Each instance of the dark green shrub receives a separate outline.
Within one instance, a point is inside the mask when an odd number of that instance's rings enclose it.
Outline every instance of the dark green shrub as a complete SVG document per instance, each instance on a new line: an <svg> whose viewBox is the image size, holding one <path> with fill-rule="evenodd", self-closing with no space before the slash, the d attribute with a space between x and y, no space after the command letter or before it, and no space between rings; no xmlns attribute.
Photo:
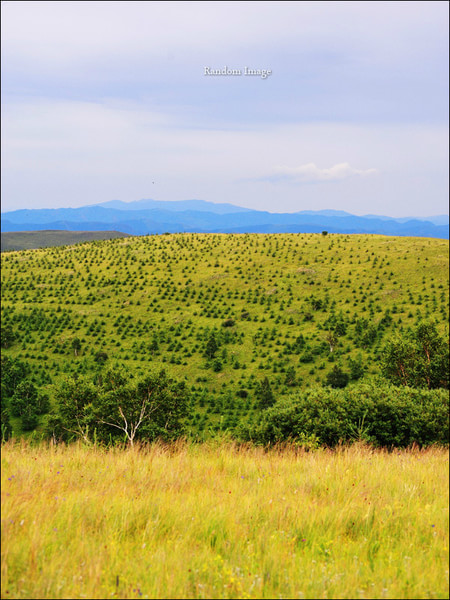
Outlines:
<svg viewBox="0 0 450 600"><path fill-rule="evenodd" d="M304 364L313 362L314 361L314 357L311 351L306 351L300 356L299 361L300 363L304 363Z"/></svg>
<svg viewBox="0 0 450 600"><path fill-rule="evenodd" d="M221 359L215 359L213 362L213 368L214 372L218 372L222 371L223 366L221 361L219 360Z"/></svg>
<svg viewBox="0 0 450 600"><path fill-rule="evenodd" d="M222 322L222 326L225 327L233 327L235 325L235 321L233 319L229 318Z"/></svg>
<svg viewBox="0 0 450 600"><path fill-rule="evenodd" d="M100 351L96 353L94 357L94 361L98 364L102 365L103 364L108 360L108 355L107 353L103 351Z"/></svg>
<svg viewBox="0 0 450 600"><path fill-rule="evenodd" d="M326 384L333 388L338 389L345 388L349 381L349 375L340 368L339 366L335 365L332 371L327 374L326 380Z"/></svg>
<svg viewBox="0 0 450 600"><path fill-rule="evenodd" d="M240 434L243 439L266 445L279 442L294 441L304 436L315 436L320 444L333 447L340 443L362 440L381 447L406 447L414 443L424 447L433 443L448 444L449 432L448 394L442 390L424 390L402 387L395 387L381 380L377 380L369 383L360 383L344 390L317 387L311 388L279 401L264 412L259 423L248 428L241 428Z"/></svg>

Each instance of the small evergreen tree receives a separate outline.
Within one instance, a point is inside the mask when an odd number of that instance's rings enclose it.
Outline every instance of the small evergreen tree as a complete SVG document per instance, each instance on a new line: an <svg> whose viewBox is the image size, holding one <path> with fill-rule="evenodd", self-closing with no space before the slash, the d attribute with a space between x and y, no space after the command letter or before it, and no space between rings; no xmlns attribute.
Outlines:
<svg viewBox="0 0 450 600"><path fill-rule="evenodd" d="M286 372L285 381L285 385L290 386L290 387L295 386L297 382L296 379L296 374L294 366L291 365L287 370Z"/></svg>
<svg viewBox="0 0 450 600"><path fill-rule="evenodd" d="M256 396L258 403L259 408L265 409L271 406L275 403L275 397L271 388L269 381L266 376L260 383L259 381L256 391Z"/></svg>
<svg viewBox="0 0 450 600"><path fill-rule="evenodd" d="M363 377L365 369L363 363L362 355L359 353L356 359L349 358L348 363L350 370L350 380L354 381L358 380Z"/></svg>
<svg viewBox="0 0 450 600"><path fill-rule="evenodd" d="M214 335L210 335L212 336L208 339L205 350L205 355L208 359L212 359L216 356L215 355L219 348L218 344Z"/></svg>
<svg viewBox="0 0 450 600"><path fill-rule="evenodd" d="M214 372L218 372L222 371L223 366L221 360L217 358L213 361L213 368Z"/></svg>
<svg viewBox="0 0 450 600"><path fill-rule="evenodd" d="M336 389L341 388L345 388L349 381L349 375L340 368L339 366L335 365L330 373L329 372L326 378L326 384Z"/></svg>

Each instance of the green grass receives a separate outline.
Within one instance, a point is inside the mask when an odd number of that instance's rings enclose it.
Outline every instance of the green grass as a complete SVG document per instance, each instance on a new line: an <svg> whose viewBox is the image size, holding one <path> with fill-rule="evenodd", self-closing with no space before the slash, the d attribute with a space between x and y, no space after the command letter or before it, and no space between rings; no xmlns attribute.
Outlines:
<svg viewBox="0 0 450 600"><path fill-rule="evenodd" d="M301 452L290 449L266 451L223 444L160 446L111 451L80 446L31 446L24 443L7 443L2 450L2 598L448 598L448 450L377 452L359 445L334 451Z"/></svg>
<svg viewBox="0 0 450 600"><path fill-rule="evenodd" d="M110 362L116 360L137 374L164 367L174 377L186 380L192 392L195 411L189 427L199 433L230 428L255 414L257 383L267 376L277 399L295 389L323 382L336 363L348 372L350 362L359 356L367 376L380 373L379 358L384 342L393 334L414 326L421 317L436 321L441 334L448 331L448 241L435 239L350 235L289 234L265 235L179 234L118 239L78 245L2 254L2 326L11 325L17 340L3 353L26 361L37 384L44 388L72 373L95 373L99 368L94 359L98 351L106 352ZM205 348L212 333L218 341L217 363L205 357ZM331 353L326 334L337 325L342 329ZM77 336L81 341L81 351L75 357L71 342ZM293 386L288 384L288 371L295 377ZM235 324L223 326L231 318Z"/></svg>

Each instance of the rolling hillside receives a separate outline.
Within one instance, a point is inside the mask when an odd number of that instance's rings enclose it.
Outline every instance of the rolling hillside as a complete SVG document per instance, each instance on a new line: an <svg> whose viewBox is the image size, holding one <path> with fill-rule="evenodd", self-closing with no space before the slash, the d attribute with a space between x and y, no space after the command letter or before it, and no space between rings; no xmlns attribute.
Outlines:
<svg viewBox="0 0 450 600"><path fill-rule="evenodd" d="M239 422L256 414L261 383L266 377L277 399L315 383L322 384L336 364L355 379L379 374L379 352L390 335L404 332L422 318L435 320L442 334L448 329L448 243L442 240L398 237L317 234L251 235L178 234L120 239L2 254L2 326L13 338L2 354L27 362L37 385L46 389L69 374L94 374L113 361L121 362L132 372L142 373L163 367L186 383L192 393L194 412L189 426L198 431L232 428Z"/></svg>

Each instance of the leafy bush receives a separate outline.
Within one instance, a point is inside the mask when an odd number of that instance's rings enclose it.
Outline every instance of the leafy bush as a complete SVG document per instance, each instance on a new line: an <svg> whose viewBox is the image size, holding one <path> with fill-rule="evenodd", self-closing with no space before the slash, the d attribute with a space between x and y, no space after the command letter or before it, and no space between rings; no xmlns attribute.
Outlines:
<svg viewBox="0 0 450 600"><path fill-rule="evenodd" d="M9 402L9 410L12 416L21 418L22 428L25 431L31 431L37 427L39 420L39 415L47 413L50 407L48 396L39 391L34 382L30 379L24 379L18 383L12 396Z"/></svg>
<svg viewBox="0 0 450 600"><path fill-rule="evenodd" d="M403 336L398 335L390 340L383 349L382 360L382 372L393 384L433 389L438 388L449 388L449 345L447 340L440 336L434 323L420 322L414 331L409 331Z"/></svg>
<svg viewBox="0 0 450 600"><path fill-rule="evenodd" d="M240 436L245 440L264 445L287 441L296 441L305 436L315 436L322 445L333 447L340 443L362 440L380 447L406 447L414 443L425 446L435 443L448 444L449 438L448 430L449 422L448 406L449 402L448 394L442 390L427 390L393 386L380 380L367 383L358 383L353 387L342 390L327 388L313 387L281 400L264 412L259 424L240 429Z"/></svg>
<svg viewBox="0 0 450 600"><path fill-rule="evenodd" d="M23 362L16 358L12 358L2 354L1 359L1 390L2 396L9 397L13 395L16 388L19 383L26 378L29 373L29 368L26 363Z"/></svg>
<svg viewBox="0 0 450 600"><path fill-rule="evenodd" d="M27 379L24 379L17 385L14 393L10 401L11 414L15 417L21 417L25 414L26 410L30 407L36 408L38 401L38 390L31 380Z"/></svg>
<svg viewBox="0 0 450 600"><path fill-rule="evenodd" d="M25 431L32 431L37 427L39 419L34 406L30 405L27 405L24 410L22 417L22 429Z"/></svg>

